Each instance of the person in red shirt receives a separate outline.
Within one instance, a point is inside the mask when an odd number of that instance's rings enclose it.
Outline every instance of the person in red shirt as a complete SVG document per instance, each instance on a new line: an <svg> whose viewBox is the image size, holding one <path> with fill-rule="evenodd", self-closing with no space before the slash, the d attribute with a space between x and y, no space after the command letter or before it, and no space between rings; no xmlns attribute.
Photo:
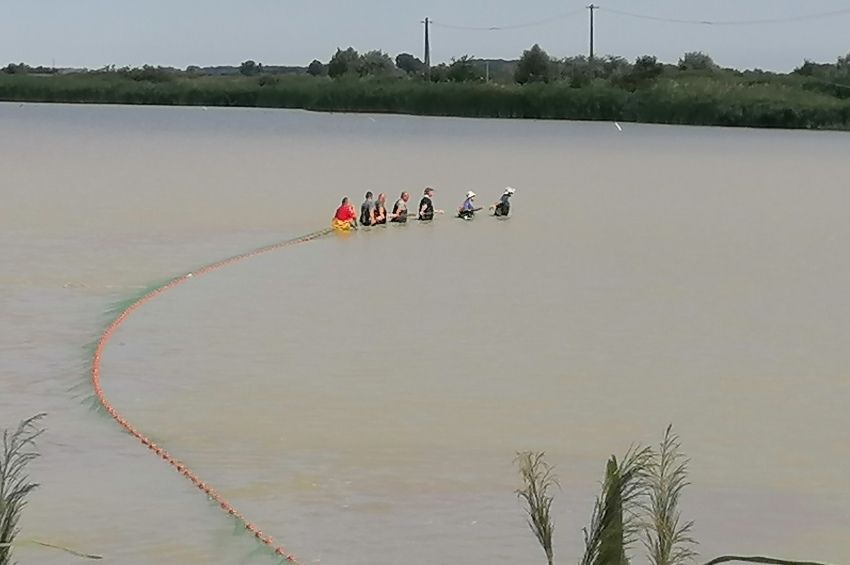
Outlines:
<svg viewBox="0 0 850 565"><path fill-rule="evenodd" d="M350 204L348 197L344 197L339 208L336 211L332 223L332 227L337 230L344 231L357 228L357 217L353 205Z"/></svg>

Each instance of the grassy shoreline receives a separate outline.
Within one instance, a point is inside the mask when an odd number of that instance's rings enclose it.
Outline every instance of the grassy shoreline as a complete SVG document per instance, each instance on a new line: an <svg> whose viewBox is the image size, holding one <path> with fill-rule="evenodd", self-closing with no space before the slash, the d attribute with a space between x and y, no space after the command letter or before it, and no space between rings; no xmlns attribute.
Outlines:
<svg viewBox="0 0 850 565"><path fill-rule="evenodd" d="M18 102L247 107L300 109L329 112L357 112L485 118L510 118L611 121L687 125L803 129L850 130L850 99L827 92L820 82L801 76L783 75L766 78L681 71L670 76L661 76L635 89L624 89L603 81L594 81L576 88L567 82L520 84L501 84L490 82L429 82L407 78L332 78L306 75L216 76L164 75L141 79L114 72L87 72L55 75L0 74L0 101Z"/></svg>

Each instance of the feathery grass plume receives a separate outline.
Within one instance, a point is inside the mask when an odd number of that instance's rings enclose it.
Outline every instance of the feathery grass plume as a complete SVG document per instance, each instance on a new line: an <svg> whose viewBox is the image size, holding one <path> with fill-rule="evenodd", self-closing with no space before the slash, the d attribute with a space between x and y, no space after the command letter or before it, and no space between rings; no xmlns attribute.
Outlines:
<svg viewBox="0 0 850 565"><path fill-rule="evenodd" d="M529 526L539 541L546 555L548 564L552 565L553 561L552 535L554 530L554 523L550 514L553 497L549 492L552 486L558 486L557 479L553 473L553 469L544 459L545 452L536 452L529 451L518 453L516 460L525 487L516 491L517 496L525 503Z"/></svg>
<svg viewBox="0 0 850 565"><path fill-rule="evenodd" d="M640 512L642 500L647 492L647 474L653 451L649 448L632 447L626 454L620 463L614 455L609 459L601 494L596 500L589 528L584 528L585 552L580 562L582 565L627 565L630 546L636 541L640 528Z"/></svg>
<svg viewBox="0 0 850 565"><path fill-rule="evenodd" d="M12 546L19 531L17 524L22 510L26 503L26 498L39 484L30 481L26 471L26 466L39 456L35 448L35 440L45 431L37 425L46 414L41 413L22 421L14 432L4 430L2 438L2 453L0 453L0 565L10 565L12 555Z"/></svg>
<svg viewBox="0 0 850 565"><path fill-rule="evenodd" d="M680 452L680 442L671 425L666 430L664 437L648 468L648 481L649 485L646 529L644 542L651 565L683 565L694 561L697 555L693 548L697 543L691 536L693 525L692 521L682 523L678 506L681 493L690 484L687 479L689 459Z"/></svg>

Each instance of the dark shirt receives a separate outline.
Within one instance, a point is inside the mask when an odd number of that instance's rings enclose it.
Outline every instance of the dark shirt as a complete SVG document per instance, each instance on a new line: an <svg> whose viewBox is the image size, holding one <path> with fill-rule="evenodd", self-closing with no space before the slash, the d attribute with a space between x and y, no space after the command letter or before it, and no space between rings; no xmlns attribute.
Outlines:
<svg viewBox="0 0 850 565"><path fill-rule="evenodd" d="M398 199L394 205L393 210L393 216L392 222L403 223L407 222L407 206L406 202L402 199Z"/></svg>
<svg viewBox="0 0 850 565"><path fill-rule="evenodd" d="M501 197L499 202L495 209L495 215L500 216L507 216L510 211L510 194L503 194Z"/></svg>
<svg viewBox="0 0 850 565"><path fill-rule="evenodd" d="M434 209L432 201L430 197L426 195L421 200L419 206L419 220L432 220L434 215Z"/></svg>
<svg viewBox="0 0 850 565"><path fill-rule="evenodd" d="M365 200L361 206L360 219L361 225L366 226L370 226L372 222L371 219L371 212L374 210L375 204L373 200Z"/></svg>
<svg viewBox="0 0 850 565"><path fill-rule="evenodd" d="M375 224L378 225L386 224L387 220L386 213L386 209L381 203L376 203L375 208L375 215L376 219Z"/></svg>

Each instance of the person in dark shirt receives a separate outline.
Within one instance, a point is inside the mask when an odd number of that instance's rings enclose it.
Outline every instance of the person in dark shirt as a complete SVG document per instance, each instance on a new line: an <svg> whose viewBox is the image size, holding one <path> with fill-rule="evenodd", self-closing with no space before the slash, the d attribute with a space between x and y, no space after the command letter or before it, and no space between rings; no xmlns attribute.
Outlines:
<svg viewBox="0 0 850 565"><path fill-rule="evenodd" d="M374 212L374 225L383 225L387 223L386 199L386 195L383 193L379 193L376 202Z"/></svg>
<svg viewBox="0 0 850 565"><path fill-rule="evenodd" d="M369 190L365 196L365 201L362 203L360 213L360 224L363 226L370 226L375 224L375 203L373 199L373 193Z"/></svg>
<svg viewBox="0 0 850 565"><path fill-rule="evenodd" d="M432 199L434 192L434 188L429 187L424 190L424 195L419 204L418 218L419 220L428 221L432 220L435 214L444 213L440 210L435 210Z"/></svg>
<svg viewBox="0 0 850 565"><path fill-rule="evenodd" d="M395 202L390 219L391 222L400 223L406 223L408 218L408 208L407 203L409 200L410 194L404 190L401 194L399 199Z"/></svg>
<svg viewBox="0 0 850 565"><path fill-rule="evenodd" d="M515 189L511 187L507 187L504 192L499 201L490 206L490 209L494 210L494 216L508 216L510 211L510 199L515 192Z"/></svg>

